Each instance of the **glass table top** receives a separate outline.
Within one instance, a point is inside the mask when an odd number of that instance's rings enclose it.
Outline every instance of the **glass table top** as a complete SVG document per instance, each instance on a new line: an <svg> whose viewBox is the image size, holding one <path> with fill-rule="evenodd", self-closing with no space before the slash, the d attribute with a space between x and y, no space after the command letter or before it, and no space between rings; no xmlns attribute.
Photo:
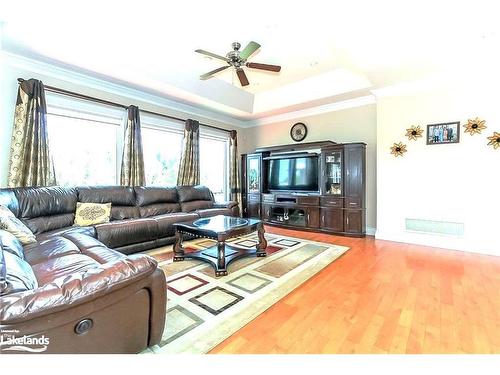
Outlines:
<svg viewBox="0 0 500 375"><path fill-rule="evenodd" d="M206 218L202 218L194 221L192 226L205 230L210 230L216 232L222 232L230 229L239 227L244 226L249 224L249 219L247 219L236 217L232 217L219 215L214 217Z"/></svg>

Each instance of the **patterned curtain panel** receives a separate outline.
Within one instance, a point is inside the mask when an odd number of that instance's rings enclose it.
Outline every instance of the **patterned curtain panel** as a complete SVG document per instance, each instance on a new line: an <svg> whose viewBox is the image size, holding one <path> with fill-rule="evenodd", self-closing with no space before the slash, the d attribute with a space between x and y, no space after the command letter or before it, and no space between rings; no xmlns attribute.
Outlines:
<svg viewBox="0 0 500 375"><path fill-rule="evenodd" d="M135 106L130 106L128 109L128 117L125 132L123 153L121 167L120 184L124 186L142 186L146 185L145 176L142 141L139 108Z"/></svg>
<svg viewBox="0 0 500 375"><path fill-rule="evenodd" d="M239 162L237 146L237 133L234 129L230 133L229 158L230 165L229 178L230 200L235 201L241 203L241 192L240 185L239 166Z"/></svg>
<svg viewBox="0 0 500 375"><path fill-rule="evenodd" d="M8 187L45 186L56 185L56 180L53 162L49 150L49 143L47 125L47 110L43 83L38 80L30 79L20 83L17 97L11 147L8 180Z"/></svg>
<svg viewBox="0 0 500 375"><path fill-rule="evenodd" d="M182 151L177 180L177 185L182 186L192 186L200 184L200 165L199 160L200 156L199 143L199 122L195 120L187 119L185 126Z"/></svg>

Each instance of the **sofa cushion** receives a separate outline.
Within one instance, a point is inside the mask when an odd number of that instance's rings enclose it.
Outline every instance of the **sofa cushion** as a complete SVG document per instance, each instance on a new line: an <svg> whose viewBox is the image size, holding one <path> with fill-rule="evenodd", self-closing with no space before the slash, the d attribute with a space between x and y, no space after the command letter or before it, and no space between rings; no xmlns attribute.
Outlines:
<svg viewBox="0 0 500 375"><path fill-rule="evenodd" d="M24 252L23 247L20 241L13 234L9 232L4 230L0 230L0 245L2 246L3 250L11 253L17 256L22 259L24 259Z"/></svg>
<svg viewBox="0 0 500 375"><path fill-rule="evenodd" d="M203 218L210 217L218 215L232 216L232 212L231 209L223 208L209 208L211 209L206 209L196 210L196 212L199 216Z"/></svg>
<svg viewBox="0 0 500 375"><path fill-rule="evenodd" d="M136 195L136 201L137 205L141 207L153 204L160 203L178 203L178 198L177 189L174 187L136 187L134 188Z"/></svg>
<svg viewBox="0 0 500 375"><path fill-rule="evenodd" d="M77 202L75 217L74 226L89 226L104 223L110 221L111 211L111 203L89 203Z"/></svg>
<svg viewBox="0 0 500 375"><path fill-rule="evenodd" d="M195 201L181 203L181 208L183 212L194 212L201 209L209 209L213 207L213 203L211 201L197 200Z"/></svg>
<svg viewBox="0 0 500 375"><path fill-rule="evenodd" d="M104 263L117 261L117 260L125 258L125 256L119 252L108 248L101 242L94 238L84 234L78 233L70 233L64 236L76 245L83 254L88 256L102 264Z"/></svg>
<svg viewBox="0 0 500 375"><path fill-rule="evenodd" d="M97 238L107 246L111 248L116 248L127 245L139 243L157 239L158 227L157 223L154 219L145 218L141 219L114 221L108 223L96 225Z"/></svg>
<svg viewBox="0 0 500 375"><path fill-rule="evenodd" d="M50 216L62 214L74 213L76 208L77 198L76 190L74 188L54 187L35 187L31 188L18 188L14 190L19 203L19 217L24 220L34 218L45 216Z"/></svg>
<svg viewBox="0 0 500 375"><path fill-rule="evenodd" d="M80 227L70 226L68 227L62 228L42 233L36 236L38 241L42 241L50 237L59 236L64 235L70 233L76 233L83 234L96 238L95 228L93 226L85 227Z"/></svg>
<svg viewBox="0 0 500 375"><path fill-rule="evenodd" d="M153 218L158 224L159 238L168 237L172 236L175 232L175 228L173 226L174 223L193 221L200 217L195 213L187 213L181 212L179 213L175 213L157 216Z"/></svg>
<svg viewBox="0 0 500 375"><path fill-rule="evenodd" d="M122 220L136 218L140 218L139 209L135 205L135 193L134 188L122 186L99 186L93 187L85 186L77 188L79 202L88 203L111 203L111 220Z"/></svg>
<svg viewBox="0 0 500 375"><path fill-rule="evenodd" d="M91 258L79 253L77 254L73 254L52 258L43 262L36 264L32 266L33 271L38 281L38 285L42 286L64 276L71 276L72 274L82 272L96 268L100 265L98 262Z"/></svg>
<svg viewBox="0 0 500 375"><path fill-rule="evenodd" d="M8 188L3 188L5 189L0 189L0 205L7 207L16 217L19 217L19 207L17 198L14 192L14 189Z"/></svg>
<svg viewBox="0 0 500 375"><path fill-rule="evenodd" d="M38 288L38 281L31 267L27 262L16 255L6 251L5 252L2 247L0 258L1 266L5 270L0 272L4 274L3 279L1 282L1 295L20 292L21 292Z"/></svg>
<svg viewBox="0 0 500 375"><path fill-rule="evenodd" d="M36 238L30 229L23 223L17 218L14 215L7 207L0 205L0 229L7 231L11 233L23 244L27 244L36 242Z"/></svg>
<svg viewBox="0 0 500 375"><path fill-rule="evenodd" d="M177 186L177 190L179 198L179 202L182 203L192 201L204 200L205 201L213 201L212 194L210 189L206 187L201 185L196 186Z"/></svg>
<svg viewBox="0 0 500 375"><path fill-rule="evenodd" d="M72 254L79 254L80 252L79 248L71 241L61 236L53 236L34 244L25 246L24 251L25 259L32 265L47 261L47 260Z"/></svg>
<svg viewBox="0 0 500 375"><path fill-rule="evenodd" d="M72 226L74 222L74 212L72 213L62 214L25 219L23 221L30 230L36 235L37 235L67 227Z"/></svg>

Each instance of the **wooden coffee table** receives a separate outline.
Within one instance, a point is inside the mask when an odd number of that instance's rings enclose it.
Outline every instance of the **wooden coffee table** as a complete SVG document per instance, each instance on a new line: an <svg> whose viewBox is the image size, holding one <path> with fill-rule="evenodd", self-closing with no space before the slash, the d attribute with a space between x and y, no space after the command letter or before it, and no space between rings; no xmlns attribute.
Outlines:
<svg viewBox="0 0 500 375"><path fill-rule="evenodd" d="M219 215L208 218L203 218L190 222L174 224L176 240L174 247L174 255L173 262L182 261L186 258L198 259L209 263L214 267L216 276L224 276L228 274L227 269L228 265L233 261L240 258L253 255L260 257L266 257L266 252L267 242L264 236L265 231L262 222L259 220ZM209 248L194 252L186 253L182 245L184 234L204 238L215 240L217 244ZM225 243L228 239L248 234L257 231L259 241L255 247L256 248L244 249Z"/></svg>

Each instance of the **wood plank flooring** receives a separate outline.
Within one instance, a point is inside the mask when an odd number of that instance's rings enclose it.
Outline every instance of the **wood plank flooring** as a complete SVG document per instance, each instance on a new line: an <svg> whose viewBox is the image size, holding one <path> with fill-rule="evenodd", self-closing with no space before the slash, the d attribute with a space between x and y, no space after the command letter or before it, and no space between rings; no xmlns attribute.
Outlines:
<svg viewBox="0 0 500 375"><path fill-rule="evenodd" d="M266 227L267 232L348 246L352 248L348 252L215 348L210 353L454 353L500 353L500 257L489 256L393 242L376 240L370 237L358 239Z"/></svg>

